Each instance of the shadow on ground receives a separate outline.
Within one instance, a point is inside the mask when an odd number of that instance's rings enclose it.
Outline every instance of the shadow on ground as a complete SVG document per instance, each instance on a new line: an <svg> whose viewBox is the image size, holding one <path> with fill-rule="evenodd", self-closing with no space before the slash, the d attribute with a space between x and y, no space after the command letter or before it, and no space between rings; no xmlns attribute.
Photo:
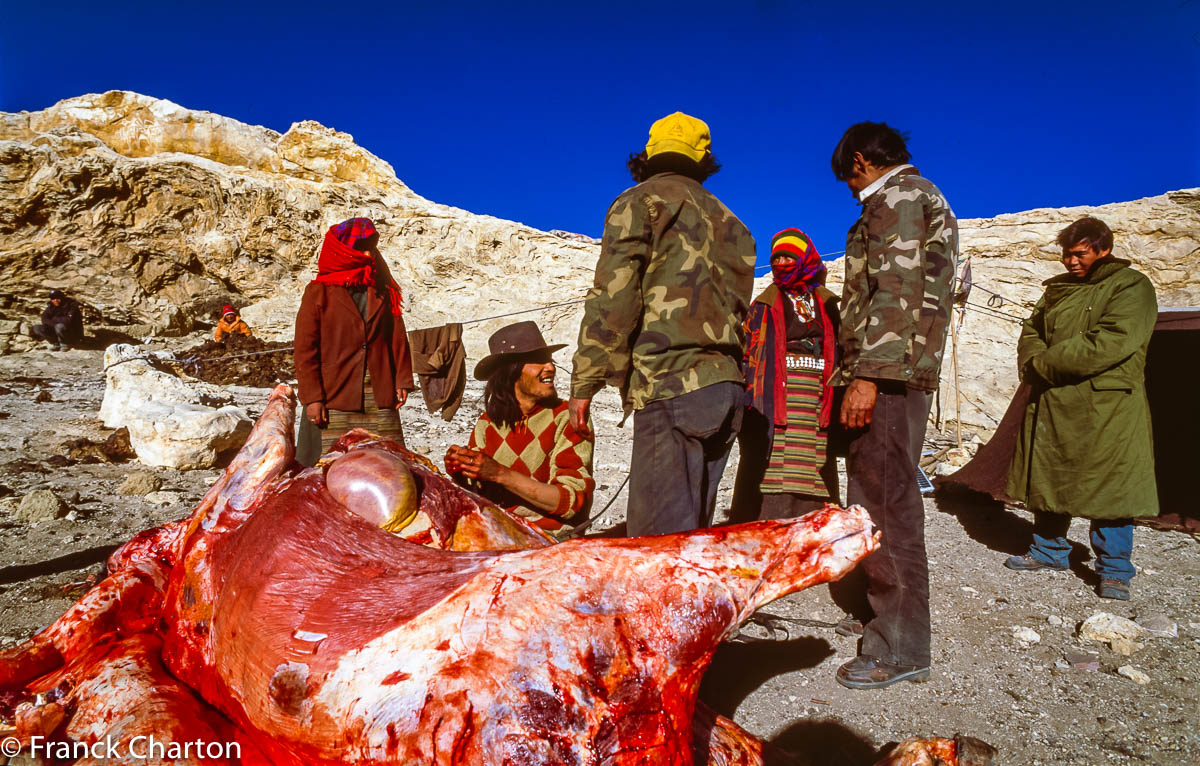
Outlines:
<svg viewBox="0 0 1200 766"><path fill-rule="evenodd" d="M997 557L995 565L1000 567L1007 555L1023 555L1028 553L1033 531L1032 523L1013 512L1006 509L1005 505L986 494L963 489L945 487L939 490L934 498L938 510L955 518L969 537L992 550L1005 555ZM1086 584L1093 587L1100 581L1090 564L1091 554L1088 546L1071 540L1071 552L1069 558L1071 570Z"/></svg>
<svg viewBox="0 0 1200 766"><path fill-rule="evenodd" d="M763 640L744 643L725 643L720 646L701 684L699 698L718 713L732 718L740 704L753 692L776 676L816 667L835 653L829 642L822 638L804 636L792 640L780 641ZM770 745L779 752L768 753L767 766L821 766L837 764L847 766L868 766L876 761L876 751L869 740L835 719L806 719L796 721L770 740Z"/></svg>
<svg viewBox="0 0 1200 766"><path fill-rule="evenodd" d="M7 566L0 569L0 584L10 584L41 576L79 569L104 561L120 546L115 544L92 547L32 564Z"/></svg>
<svg viewBox="0 0 1200 766"><path fill-rule="evenodd" d="M716 711L731 718L738 707L749 695L776 676L815 667L835 653L827 640L810 636L785 641L757 641L749 643L723 643L718 649L701 685L700 698Z"/></svg>
<svg viewBox="0 0 1200 766"><path fill-rule="evenodd" d="M799 766L872 766L894 745L890 744L878 751L870 744L868 739L836 719L831 718L817 719L797 720L770 740L772 748L782 751L782 755L767 759L766 766L783 766L790 763Z"/></svg>

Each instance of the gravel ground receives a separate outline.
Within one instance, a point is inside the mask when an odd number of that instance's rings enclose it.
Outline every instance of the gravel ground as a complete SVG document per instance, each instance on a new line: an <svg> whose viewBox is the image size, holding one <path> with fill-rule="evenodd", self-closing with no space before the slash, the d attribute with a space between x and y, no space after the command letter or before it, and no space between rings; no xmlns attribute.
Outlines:
<svg viewBox="0 0 1200 766"><path fill-rule="evenodd" d="M834 669L855 654L855 640L835 635L832 625L843 615L825 586L771 603L764 611L779 617L774 634L754 624L718 652L700 694L711 706L809 764L870 764L885 745L914 735L969 734L997 746L1003 764L1200 764L1200 615L1195 594L1200 583L1200 541L1180 533L1136 529L1134 559L1139 568L1131 602L1101 601L1095 594L1088 548L1077 543L1071 572L1015 573L1000 566L1006 555L1025 551L1031 527L1028 514L976 499L941 497L925 499L933 613L934 676L927 684L901 684L876 692L849 691L834 683ZM137 463L64 465L64 442L83 437L101 441L110 433L96 418L103 392L101 351L38 351L0 358L0 648L23 640L61 614L85 590L88 576L99 576L106 552L142 529L186 516L218 474L215 470L187 471L148 468ZM472 381L464 405L450 424L426 413L418 396L402 411L409 446L439 460L449 443L462 443L480 407L481 388ZM610 390L596 400L598 509L616 492L627 472L631 428L617 429L620 411ZM1078 625L1099 611L1145 622L1162 618L1176 626L1177 637L1139 637L1129 657L1078 636ZM35 489L53 490L73 511L65 518L27 526L11 516L16 500ZM163 481L162 491L147 497L119 495L117 489L132 471L150 471ZM623 491L594 526L598 533L619 531L624 515ZM266 389L231 387L238 401L256 415L266 401ZM736 452L719 497L719 508L728 507ZM1086 522L1075 522L1069 537L1086 542ZM1128 666L1149 679L1141 684L1117 672ZM176 339L166 350L180 351L199 339ZM1032 629L1037 641L1015 639L1017 628Z"/></svg>

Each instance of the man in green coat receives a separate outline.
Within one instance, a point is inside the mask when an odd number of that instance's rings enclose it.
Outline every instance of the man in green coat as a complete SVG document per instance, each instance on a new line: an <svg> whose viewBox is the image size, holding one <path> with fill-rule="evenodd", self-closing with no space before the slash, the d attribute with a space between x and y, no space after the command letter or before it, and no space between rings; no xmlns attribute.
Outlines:
<svg viewBox="0 0 1200 766"><path fill-rule="evenodd" d="M1158 515L1150 415L1144 380L1146 352L1157 317L1157 301L1151 282L1126 261L1111 256L1113 237L1106 223L1087 216L1068 226L1058 237L1067 273L1045 281L1046 291L1024 323L1017 350L1021 379L1033 386L1008 477L1007 494L1024 502L1034 515L1033 543L1027 555L1009 557L1004 566L1018 571L1067 570L1070 547L1066 537L1071 517L1089 518L1101 598L1129 599L1129 583L1135 572L1131 561L1133 518Z"/></svg>

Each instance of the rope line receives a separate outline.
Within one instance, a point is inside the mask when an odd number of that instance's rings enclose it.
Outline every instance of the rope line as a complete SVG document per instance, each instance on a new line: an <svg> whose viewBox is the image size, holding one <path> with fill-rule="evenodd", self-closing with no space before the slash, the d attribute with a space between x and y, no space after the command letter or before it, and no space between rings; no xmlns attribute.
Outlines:
<svg viewBox="0 0 1200 766"><path fill-rule="evenodd" d="M989 419L994 424L998 426L999 425L999 421L985 411L964 394L961 398L966 401L980 413Z"/></svg>
<svg viewBox="0 0 1200 766"><path fill-rule="evenodd" d="M832 256L844 254L845 250L822 254L821 259L824 260L830 259ZM756 272L770 269L770 264L767 264L754 267Z"/></svg>
<svg viewBox="0 0 1200 766"><path fill-rule="evenodd" d="M572 538L579 536L584 532L596 521L602 517L619 495L629 480L628 472L620 485L610 498L601 511L578 525L573 527L569 535Z"/></svg>
<svg viewBox="0 0 1200 766"><path fill-rule="evenodd" d="M125 363L135 361L163 361L186 366L229 359L294 351L294 346L267 350L240 353L208 358L193 356L180 359L172 355L165 358L154 356L137 356L117 361L110 365L105 366L102 370L102 374L112 367ZM464 325L477 323L510 316L552 309L584 302L586 297L544 306L504 313L492 316L468 320L460 323Z"/></svg>
<svg viewBox="0 0 1200 766"><path fill-rule="evenodd" d="M459 323L464 325L471 324L527 313L546 310L585 302L586 298L581 298L556 304L509 312L487 317L469 320Z"/></svg>
<svg viewBox="0 0 1200 766"><path fill-rule="evenodd" d="M1017 324L1023 324L1023 319L977 304L972 303L968 301L964 301L964 306L985 314Z"/></svg>
<svg viewBox="0 0 1200 766"><path fill-rule="evenodd" d="M1012 303L1023 306L1027 308L1032 308L1033 304L1026 301L1016 299L997 293L982 286L976 282L970 282L970 289L978 289L989 294L988 305L993 308L1000 308L1004 306L1005 302ZM958 292L961 292L963 282L959 279Z"/></svg>
<svg viewBox="0 0 1200 766"><path fill-rule="evenodd" d="M104 367L101 372L103 374L113 367L133 361L159 361L194 367L202 363L213 362L229 359L289 352L293 351L294 347L284 347L282 348L233 354L207 358L192 356L180 359L172 355L165 358L154 356L137 356L115 362ZM510 312L465 321L459 324L467 325L505 317L557 308L584 302L585 297L555 304ZM1023 323L1022 319L976 304L966 302L965 306L981 313L1018 324Z"/></svg>

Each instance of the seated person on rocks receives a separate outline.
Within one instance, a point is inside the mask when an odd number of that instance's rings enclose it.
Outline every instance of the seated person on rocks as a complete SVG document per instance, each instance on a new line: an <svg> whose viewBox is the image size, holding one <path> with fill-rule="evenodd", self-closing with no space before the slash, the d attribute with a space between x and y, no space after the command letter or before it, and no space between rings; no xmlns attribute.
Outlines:
<svg viewBox="0 0 1200 766"><path fill-rule="evenodd" d="M478 363L473 376L486 382L484 397L485 413L479 417L467 447L451 446L445 456L446 471L459 482L555 536L566 535L572 519L583 519L590 507L595 484L592 474L593 440L584 438L570 425L567 403L558 398L554 383L555 369L551 354L565 345L547 346L535 322L525 321L502 328L489 338L489 355Z"/></svg>
<svg viewBox="0 0 1200 766"><path fill-rule="evenodd" d="M230 305L225 305L222 309L221 317L214 331L214 340L219 342L227 337L238 334L248 337L253 337L251 330L235 309Z"/></svg>
<svg viewBox="0 0 1200 766"><path fill-rule="evenodd" d="M70 344L78 344L83 338L82 316L78 303L58 289L52 289L49 294L49 302L41 315L41 323L31 327L31 334L34 338L47 341L59 350L66 350Z"/></svg>

